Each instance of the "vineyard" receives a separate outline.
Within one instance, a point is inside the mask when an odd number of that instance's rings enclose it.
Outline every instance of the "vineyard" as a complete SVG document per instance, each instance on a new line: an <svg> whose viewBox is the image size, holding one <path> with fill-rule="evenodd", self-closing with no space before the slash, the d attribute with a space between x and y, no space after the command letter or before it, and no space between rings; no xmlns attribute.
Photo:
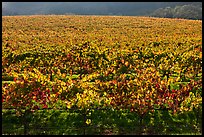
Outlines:
<svg viewBox="0 0 204 137"><path fill-rule="evenodd" d="M2 133L7 134L125 134L202 134L202 21L198 20L170 19L161 18L117 16L80 16L50 15L44 16L37 15L33 16L2 16Z"/></svg>

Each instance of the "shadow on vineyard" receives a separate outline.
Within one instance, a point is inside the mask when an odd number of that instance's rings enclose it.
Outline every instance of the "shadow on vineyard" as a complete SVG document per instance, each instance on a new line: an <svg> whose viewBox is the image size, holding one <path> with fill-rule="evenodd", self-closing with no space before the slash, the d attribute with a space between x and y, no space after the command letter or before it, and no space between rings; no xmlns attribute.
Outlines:
<svg viewBox="0 0 204 137"><path fill-rule="evenodd" d="M173 116L168 113L167 110L157 110L151 114L150 113L143 116L138 115L137 113L119 110L112 110L95 109L87 111L85 118L83 111L75 110L39 110L34 113L28 113L26 116L18 117L15 114L15 110L5 110L3 114L2 123L2 133L12 135L24 135L22 134L34 135L84 135L82 134L91 135L101 134L108 135L139 135L143 134L152 135L192 134L201 134L202 126L202 110L195 110L191 112L184 114L178 114L177 116ZM24 126L26 121L26 127Z"/></svg>

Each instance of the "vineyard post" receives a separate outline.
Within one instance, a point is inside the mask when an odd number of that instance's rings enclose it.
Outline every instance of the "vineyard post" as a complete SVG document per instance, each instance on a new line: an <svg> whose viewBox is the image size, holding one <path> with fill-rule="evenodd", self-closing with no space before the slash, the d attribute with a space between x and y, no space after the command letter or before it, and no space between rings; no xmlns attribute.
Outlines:
<svg viewBox="0 0 204 137"><path fill-rule="evenodd" d="M50 69L50 81L52 81L52 66Z"/></svg>
<svg viewBox="0 0 204 137"><path fill-rule="evenodd" d="M196 118L197 122L196 121L197 127L198 129L199 125L199 109L197 109L197 114ZM201 122L201 124L202 124L202 123ZM202 126L201 125L201 127L202 127ZM201 132L202 132L202 131L201 130Z"/></svg>
<svg viewBox="0 0 204 137"><path fill-rule="evenodd" d="M83 135L86 135L86 112L85 107L82 112L83 118Z"/></svg>
<svg viewBox="0 0 204 137"><path fill-rule="evenodd" d="M142 135L143 131L143 122L144 114L139 114L139 123L140 121L139 125L140 127L139 130L140 128L139 135Z"/></svg>
<svg viewBox="0 0 204 137"><path fill-rule="evenodd" d="M170 75L169 70L167 74L166 73L167 79L168 82L170 76L168 75ZM170 83L168 86L169 92L170 90Z"/></svg>
<svg viewBox="0 0 204 137"><path fill-rule="evenodd" d="M27 121L28 119L27 120L27 115L29 115L29 110L25 110L24 114L22 118L23 118L24 131L24 135L28 135L28 127L29 125Z"/></svg>

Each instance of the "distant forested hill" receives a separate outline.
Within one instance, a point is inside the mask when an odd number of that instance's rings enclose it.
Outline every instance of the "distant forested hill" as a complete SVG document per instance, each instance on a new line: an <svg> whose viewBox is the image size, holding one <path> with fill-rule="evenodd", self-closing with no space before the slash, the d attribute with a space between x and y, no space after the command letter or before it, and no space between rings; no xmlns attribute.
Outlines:
<svg viewBox="0 0 204 137"><path fill-rule="evenodd" d="M179 5L173 6L175 7L170 7L160 8L156 10L151 14L149 15L156 17L162 17L173 18L177 18L194 19L202 19L202 3L190 3L192 4Z"/></svg>

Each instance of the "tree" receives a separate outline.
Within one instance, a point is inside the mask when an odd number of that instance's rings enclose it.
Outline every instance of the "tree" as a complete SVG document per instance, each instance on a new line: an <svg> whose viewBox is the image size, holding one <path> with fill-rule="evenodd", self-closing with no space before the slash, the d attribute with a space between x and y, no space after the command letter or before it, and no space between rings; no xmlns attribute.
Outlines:
<svg viewBox="0 0 204 137"><path fill-rule="evenodd" d="M192 4L180 6L177 6L174 8L169 7L163 8L158 9L151 14L151 16L156 17L173 18L177 18L194 19L202 19L202 5L198 3L194 4L194 3Z"/></svg>
<svg viewBox="0 0 204 137"><path fill-rule="evenodd" d="M183 5L185 6L180 6L175 8L174 11L174 16L172 17L179 18L194 19L202 19L202 6L200 9L198 6L190 5Z"/></svg>

